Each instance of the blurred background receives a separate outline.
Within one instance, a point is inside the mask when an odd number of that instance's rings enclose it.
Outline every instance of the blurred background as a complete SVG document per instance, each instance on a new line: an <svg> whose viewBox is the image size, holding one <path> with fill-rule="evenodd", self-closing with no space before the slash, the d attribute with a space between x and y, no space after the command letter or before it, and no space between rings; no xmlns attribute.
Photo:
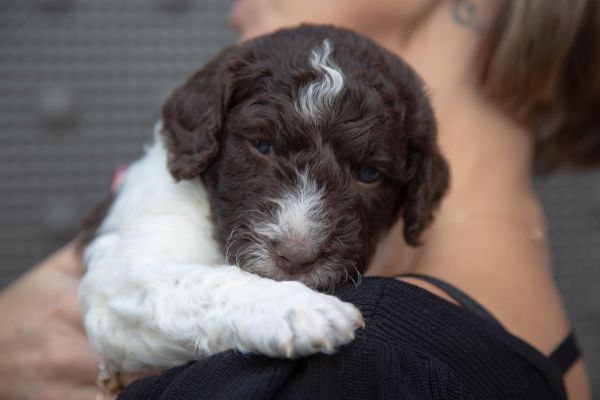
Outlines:
<svg viewBox="0 0 600 400"><path fill-rule="evenodd" d="M235 40L227 25L227 14L230 2L225 0L0 0L0 289L75 235L81 218L106 195L114 169L138 157L151 137L152 126L158 118L160 106L172 87L178 84L226 45ZM600 394L600 173L574 174L565 171L536 180L536 186L549 220L549 236L554 258L554 273L582 347L591 378L594 393Z"/></svg>

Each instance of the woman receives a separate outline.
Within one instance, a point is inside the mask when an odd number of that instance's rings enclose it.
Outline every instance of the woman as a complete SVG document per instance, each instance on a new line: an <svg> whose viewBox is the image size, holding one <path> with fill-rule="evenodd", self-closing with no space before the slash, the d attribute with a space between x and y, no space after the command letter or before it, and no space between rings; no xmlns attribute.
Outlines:
<svg viewBox="0 0 600 400"><path fill-rule="evenodd" d="M600 104L600 80L595 72L600 68L600 56L597 44L591 43L600 33L598 23L600 4L596 1L488 1L386 0L367 2L359 0L299 1L288 0L272 1L247 0L234 3L232 23L242 40L279 28L307 21L341 25L365 34L402 57L420 73L429 89L438 120L440 145L451 166L452 188L425 239L425 246L411 250L402 243L400 234L393 234L369 273L373 275L392 276L407 272L431 275L451 283L476 299L512 333L546 354L550 353L569 332L568 322L551 274L547 244L544 240L545 222L541 207L531 187L530 171L535 160L549 168L563 162L578 166L592 166L600 161L599 121L591 114ZM571 398L588 398L583 364L580 360L564 377ZM426 282L409 278L400 278L450 300L447 294Z"/></svg>
<svg viewBox="0 0 600 400"><path fill-rule="evenodd" d="M570 332L568 321L551 275L548 248L543 236L545 222L540 205L531 187L531 171L534 160L549 168L563 162L579 166L590 166L600 161L599 123L592 114L600 99L600 82L595 71L600 67L600 55L591 40L599 34L598 17L600 6L598 1L495 1L383 0L367 2L363 0L277 0L241 0L233 4L231 22L241 40L304 22L336 24L363 33L402 57L420 73L429 89L438 120L440 145L451 166L452 188L420 248L408 248L402 241L400 233L392 234L370 270L370 275L393 276L410 272L438 277L461 289L482 304L506 329L548 356ZM589 398L583 364L580 359L564 376L570 398L582 399ZM423 279L400 278L451 301L448 294Z"/></svg>
<svg viewBox="0 0 600 400"><path fill-rule="evenodd" d="M599 106L600 80L596 73L600 66L598 49L591 39L598 36L600 7L597 0L527 0L500 1L384 0L371 1L357 0L240 0L233 5L231 23L243 40L283 27L305 22L330 23L347 27L365 34L402 57L420 73L429 88L438 119L440 145L451 166L452 187L434 223L424 238L424 245L416 249L406 247L397 228L382 246L369 274L392 277L408 273L431 275L453 285L481 303L508 331L545 355L552 353L570 331L565 313L551 276L548 249L543 237L545 223L539 203L531 189L530 172L534 160L550 167L562 163L580 166L591 166L600 161L599 127L591 112ZM423 299L423 306L445 307L441 301L457 303L447 292L420 278L400 277L403 291ZM563 376L570 399L590 399L583 363L579 360ZM143 393L151 387L173 389L172 381L141 382L129 394ZM274 365L263 359L249 362L253 369L258 362L269 379ZM198 364L204 368L227 365L223 358ZM431 298L408 287L418 286L439 297ZM177 370L168 376L175 379L188 376L185 371Z"/></svg>

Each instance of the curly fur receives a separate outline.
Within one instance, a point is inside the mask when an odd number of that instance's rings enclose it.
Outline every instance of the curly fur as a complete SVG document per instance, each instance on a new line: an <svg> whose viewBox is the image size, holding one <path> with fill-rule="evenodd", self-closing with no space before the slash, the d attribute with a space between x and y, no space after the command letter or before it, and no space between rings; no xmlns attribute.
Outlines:
<svg viewBox="0 0 600 400"><path fill-rule="evenodd" d="M163 107L163 126L158 126L155 141L144 158L132 165L107 214L84 253L87 270L80 290L87 332L94 347L115 368L127 370L150 366L172 366L229 348L278 356L296 356L320 351L329 352L352 339L354 329L363 322L355 307L308 288L330 290L338 281L358 279L366 269L378 241L398 217L403 217L405 241L416 246L447 186L448 169L436 146L436 122L417 75L402 61L358 34L332 27L306 26L284 30L226 49L175 91ZM302 246L310 255L310 266L294 274L278 266L279 249L282 243ZM377 168L381 177L371 184L358 180L361 168ZM270 151L262 154L255 145L257 141L273 144Z"/></svg>

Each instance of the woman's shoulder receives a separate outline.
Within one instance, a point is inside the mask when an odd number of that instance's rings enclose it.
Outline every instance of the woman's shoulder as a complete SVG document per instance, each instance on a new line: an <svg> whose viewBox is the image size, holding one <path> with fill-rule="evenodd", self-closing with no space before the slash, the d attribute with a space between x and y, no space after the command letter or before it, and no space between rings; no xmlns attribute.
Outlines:
<svg viewBox="0 0 600 400"><path fill-rule="evenodd" d="M473 398L468 392L461 380L449 367L411 348L399 348L393 344L372 340L363 332L353 343L342 348L333 355L317 354L306 358L291 360L244 355L231 350L184 366L169 370L164 375L135 382L126 388L119 399L161 399L166 400L221 399L296 399L351 400L412 398L437 400L456 399L469 400Z"/></svg>
<svg viewBox="0 0 600 400"><path fill-rule="evenodd" d="M440 297L420 287L394 279L380 278L366 278L359 288L343 288L338 293L341 299L355 303L363 311L367 328L366 332L370 341L392 344L401 352L408 347L423 357L448 367L476 398L565 398L560 369L538 350L512 334L496 321L484 318L470 310ZM531 386L536 389L526 395L521 390L531 390ZM501 393L513 395L506 397L497 395Z"/></svg>
<svg viewBox="0 0 600 400"><path fill-rule="evenodd" d="M564 398L559 373L552 370L543 355L506 333L499 332L497 326L418 287L392 279L380 278L365 278L359 286L345 285L335 292L341 299L354 303L363 313L367 328L358 332L355 340L332 355L319 354L296 360L271 359L261 356L250 356L230 351L169 371L164 375L134 384L123 395L124 399L141 398L182 399L203 398L274 398L285 399L304 398L327 399L412 398L426 399L515 398L545 399Z"/></svg>

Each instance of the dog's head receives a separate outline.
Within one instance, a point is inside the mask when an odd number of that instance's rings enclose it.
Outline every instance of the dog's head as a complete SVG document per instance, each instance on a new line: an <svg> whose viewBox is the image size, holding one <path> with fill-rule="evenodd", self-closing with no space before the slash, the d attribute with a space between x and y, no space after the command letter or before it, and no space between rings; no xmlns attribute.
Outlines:
<svg viewBox="0 0 600 400"><path fill-rule="evenodd" d="M407 65L366 38L346 30L329 27L305 25L295 29L287 29L226 49L173 93L163 108L164 135L169 153L169 169L176 179L203 179L209 191L217 237L223 245L227 260L248 271L279 280L295 279L315 288L327 288L337 281L364 271L382 234L387 231L399 216L403 218L405 240L414 246L427 226L448 184L448 167L437 149L435 120L419 79Z"/></svg>

